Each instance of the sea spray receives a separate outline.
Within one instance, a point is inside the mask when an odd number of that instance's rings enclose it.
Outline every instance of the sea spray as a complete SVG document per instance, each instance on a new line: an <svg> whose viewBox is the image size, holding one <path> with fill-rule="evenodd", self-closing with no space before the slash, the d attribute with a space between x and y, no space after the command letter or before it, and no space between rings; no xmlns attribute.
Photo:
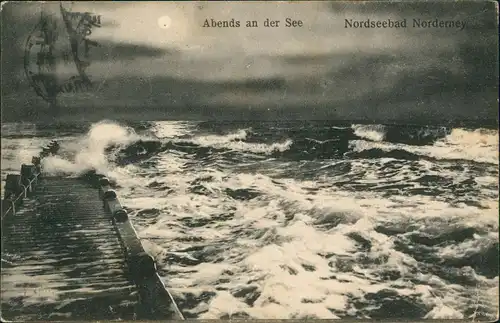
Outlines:
<svg viewBox="0 0 500 323"><path fill-rule="evenodd" d="M356 124L351 126L353 130L355 135L361 138L367 139L373 141L379 142L383 140L384 140L385 134L385 126L381 125L362 125Z"/></svg>
<svg viewBox="0 0 500 323"><path fill-rule="evenodd" d="M138 139L138 137L132 129L111 121L103 121L92 125L87 134L75 142L66 142L61 146L61 150L66 153L67 157L53 156L46 158L42 160L42 166L45 172L49 174L56 174L67 173L77 175L92 169L97 171L103 174L107 174L109 162L106 149L112 145L124 145Z"/></svg>

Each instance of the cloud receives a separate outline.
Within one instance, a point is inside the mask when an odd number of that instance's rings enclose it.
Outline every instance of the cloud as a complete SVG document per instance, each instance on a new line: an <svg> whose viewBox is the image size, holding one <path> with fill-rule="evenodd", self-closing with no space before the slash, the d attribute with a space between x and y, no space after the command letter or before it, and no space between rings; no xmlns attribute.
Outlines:
<svg viewBox="0 0 500 323"><path fill-rule="evenodd" d="M109 41L98 41L98 47L92 48L92 61L114 61L133 60L139 58L146 58L150 59L154 58L163 57L166 55L174 55L178 52L172 49L157 48L150 46L135 44L120 43Z"/></svg>
<svg viewBox="0 0 500 323"><path fill-rule="evenodd" d="M82 109L85 104L130 113L138 107L162 115L168 110L168 116L212 116L242 118L271 117L286 118L393 118L402 120L412 118L496 118L498 65L496 11L494 3L362 2L296 2L238 2L184 3L148 2L140 6L135 3L75 2L73 11L91 11L102 15L103 27L94 29L92 36L101 46L92 50L88 73L95 85L95 93L61 97L66 112L73 106ZM27 84L22 73L22 63L24 40L38 20L40 4L18 3L2 11L2 19L5 23L2 38L2 76L7 75L7 82L2 85L2 93L7 95L6 109L17 110L20 106L41 104ZM362 29L344 28L345 19L369 19L465 19L468 25L465 30L403 29ZM260 24L265 17L283 21L287 17L304 21L304 28L206 28L202 27L204 19L229 20L257 20ZM171 23L166 29L158 25L158 19L167 15ZM71 69L60 69L61 73L71 73ZM56 6L45 10L57 13Z"/></svg>

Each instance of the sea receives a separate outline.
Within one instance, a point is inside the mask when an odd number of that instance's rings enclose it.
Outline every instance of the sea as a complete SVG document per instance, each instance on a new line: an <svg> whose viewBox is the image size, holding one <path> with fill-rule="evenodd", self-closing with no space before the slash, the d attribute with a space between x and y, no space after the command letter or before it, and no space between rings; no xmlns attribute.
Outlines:
<svg viewBox="0 0 500 323"><path fill-rule="evenodd" d="M43 171L53 175L75 177L92 170L105 175L114 183L120 201L125 206L146 250L154 256L161 276L186 318L210 319L219 318L292 319L316 318L415 319L448 319L493 320L498 317L499 261L499 154L498 128L408 125L356 124L345 122L312 121L250 122L210 122L172 121L128 123L105 120L95 123L57 124L3 123L1 142L2 192L6 175L19 172L21 163L27 163L51 140L59 141L60 152L43 160Z"/></svg>

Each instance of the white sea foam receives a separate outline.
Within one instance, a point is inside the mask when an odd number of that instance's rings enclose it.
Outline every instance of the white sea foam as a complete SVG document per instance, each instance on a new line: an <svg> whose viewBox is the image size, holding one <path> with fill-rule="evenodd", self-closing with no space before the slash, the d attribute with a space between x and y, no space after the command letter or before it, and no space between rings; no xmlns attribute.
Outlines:
<svg viewBox="0 0 500 323"><path fill-rule="evenodd" d="M355 135L361 138L364 138L373 141L379 142L384 140L385 136L385 126L381 125L365 125L355 124L351 126L353 130Z"/></svg>
<svg viewBox="0 0 500 323"><path fill-rule="evenodd" d="M42 165L45 173L52 174L68 173L76 175L82 172L93 169L105 175L108 171L108 158L105 151L110 145L124 145L140 138L131 129L110 121L103 121L92 125L87 134L78 140L65 143L60 147L67 156L71 156L70 159L58 156L50 156L42 160Z"/></svg>
<svg viewBox="0 0 500 323"><path fill-rule="evenodd" d="M389 151L397 149L405 150L412 153L439 159L461 159L494 164L498 164L499 159L498 152L499 145L498 140L498 132L490 130L480 130L470 131L462 129L453 129L451 134L440 140L436 141L433 145L421 146L415 146L403 144L384 142L374 142L362 140L354 140L350 142L350 146L353 150L358 152L374 148Z"/></svg>
<svg viewBox="0 0 500 323"><path fill-rule="evenodd" d="M442 224L469 225L472 221L476 227L492 225L497 227L498 209L481 210L471 206L453 207L432 197L412 196L384 198L375 193L360 192L356 193L325 187L312 196L308 189L319 187L319 182L282 179L278 182L262 174L228 174L213 169L183 170L180 166L183 157L164 154L162 165L172 165L174 172L160 180L173 189L170 193L157 192L157 199L144 200L143 195L152 193L146 189L121 188L120 196L127 206L139 210L154 207L163 210L160 218L152 225L132 216L139 229L140 234L159 257L159 265L176 273L170 275L167 283L178 299L184 298L188 292L198 296L205 291L216 294L206 303L202 302L189 312L208 319L244 312L254 318L299 318L303 317L338 318L337 313L358 313L349 305L351 296L363 298L369 293L375 293L383 289L395 290L398 294L415 297L428 307L427 318L461 317L468 300L460 296L467 288L450 285L434 275L413 275L420 270L419 262L409 255L395 250L393 238L377 232L374 228L380 225L406 227L412 224L424 232L441 220ZM218 254L223 260L217 263L205 262L188 268L174 264L168 265L161 263L161 254L197 245L179 238L187 236L203 238L202 245L214 247L204 249ZM226 212L234 212L234 217L229 220L187 229L177 221L181 218L205 219L209 221L211 217ZM262 195L250 201L235 201L223 194L227 188L234 189L242 188L258 190ZM233 296L234 292L248 286L249 282L261 294L251 307L242 298ZM208 196L191 194L188 189L193 178L208 178L203 184L208 190ZM363 236L371 245L370 251L359 251L356 241L349 237L353 232ZM458 257L463 256L468 244L460 248L446 247L437 251ZM378 276L386 271L395 271L402 277L394 281L386 281ZM495 282L476 274L476 279L489 288L495 287ZM330 229L321 229L321 224L330 222L339 220L339 225ZM338 270L341 263L350 263L351 271ZM361 265L358 259L372 259L373 265ZM184 257L199 257L194 253L184 253ZM496 237L482 237L493 244ZM337 279L324 280L333 274ZM409 281L418 278L420 283ZM381 263L376 259L388 259Z"/></svg>
<svg viewBox="0 0 500 323"><path fill-rule="evenodd" d="M293 143L293 141L289 139L284 141L270 144L258 143L250 143L243 141L247 138L248 132L252 129L240 129L240 130L224 135L203 135L194 137L190 141L200 146L211 147L222 149L230 149L236 151L255 153L259 153L270 154L277 151L282 152L288 150Z"/></svg>

